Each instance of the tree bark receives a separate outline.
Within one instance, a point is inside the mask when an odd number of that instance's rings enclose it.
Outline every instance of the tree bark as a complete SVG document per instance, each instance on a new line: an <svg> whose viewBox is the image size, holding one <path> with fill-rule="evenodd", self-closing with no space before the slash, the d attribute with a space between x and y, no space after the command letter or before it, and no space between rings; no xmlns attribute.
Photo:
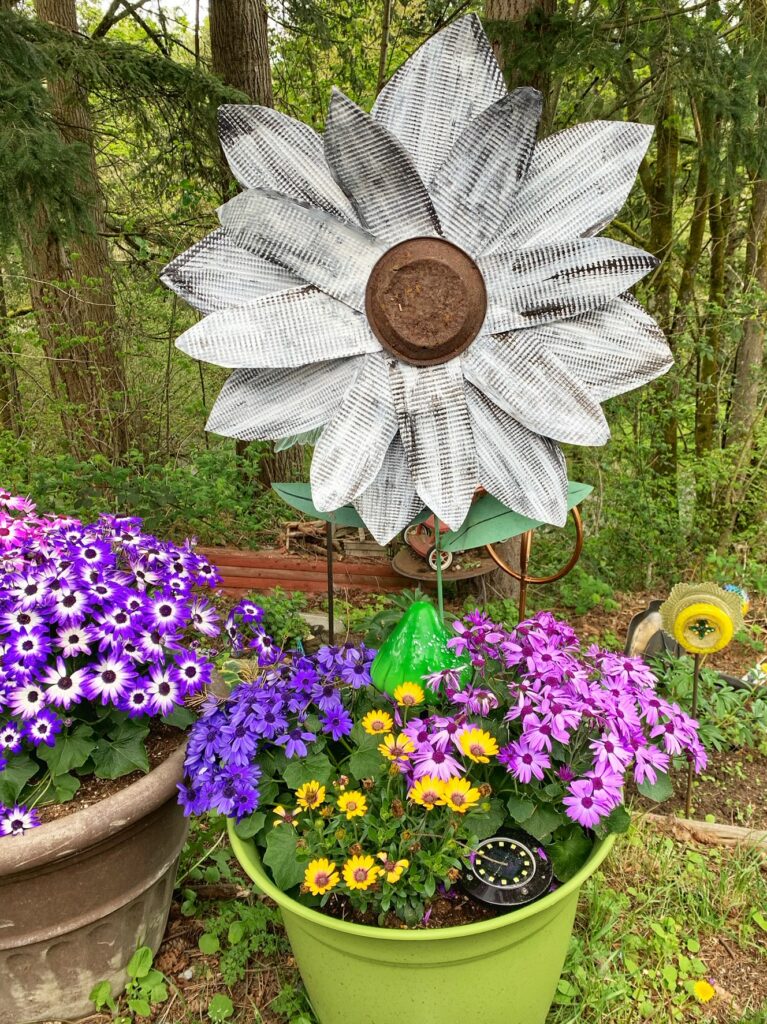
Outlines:
<svg viewBox="0 0 767 1024"><path fill-rule="evenodd" d="M92 130L86 91L76 79L54 78L47 82L52 114L65 144L78 144L86 153L85 168L79 186L87 201L90 224L64 238L44 207L38 207L34 224L19 225L19 234L31 299L48 364L52 388L61 404L62 425L71 451L80 457L95 451L118 459L128 448L125 375L115 331L116 312L108 249L104 237L104 205L99 183L92 138ZM75 0L36 0L36 13L41 20L72 33L77 32Z"/></svg>
<svg viewBox="0 0 767 1024"><path fill-rule="evenodd" d="M0 266L0 423L4 429L20 437L23 412L10 333L3 270Z"/></svg>
<svg viewBox="0 0 767 1024"><path fill-rule="evenodd" d="M273 93L269 53L266 6L260 0L211 0L209 14L212 63L213 69L225 83L244 93L252 102L266 106L273 106Z"/></svg>
<svg viewBox="0 0 767 1024"><path fill-rule="evenodd" d="M544 108L541 120L541 135L549 134L554 118L556 101L552 93L552 81L551 72L545 59L533 60L524 72L518 71L518 62L514 59L522 47L530 46L535 56L543 51L549 21L556 12L556 0L485 0L484 7L485 26L497 58L510 87L531 86L540 90L544 98Z"/></svg>

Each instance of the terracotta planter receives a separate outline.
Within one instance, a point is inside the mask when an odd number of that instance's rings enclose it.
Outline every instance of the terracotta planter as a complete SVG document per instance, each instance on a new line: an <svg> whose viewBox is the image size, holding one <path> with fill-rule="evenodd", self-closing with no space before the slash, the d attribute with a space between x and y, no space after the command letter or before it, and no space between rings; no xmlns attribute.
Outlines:
<svg viewBox="0 0 767 1024"><path fill-rule="evenodd" d="M165 929L180 850L188 827L176 799L176 784L182 776L184 749L181 745L162 765L116 794L61 819L43 825L20 837L0 837L0 1024L24 1024L46 1020L74 1019L94 1012L88 997L93 985L106 978L118 993L126 982L125 966L136 947L145 944L157 950Z"/></svg>

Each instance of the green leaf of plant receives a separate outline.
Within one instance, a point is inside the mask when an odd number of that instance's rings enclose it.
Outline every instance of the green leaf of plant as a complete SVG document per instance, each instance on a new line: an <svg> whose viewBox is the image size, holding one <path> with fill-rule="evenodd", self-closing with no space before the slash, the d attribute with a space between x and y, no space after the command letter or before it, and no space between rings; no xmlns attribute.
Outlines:
<svg viewBox="0 0 767 1024"><path fill-rule="evenodd" d="M485 494L473 503L463 524L458 531L446 534L443 546L445 550L456 552L501 542L541 526L541 521L531 519L511 510L491 495ZM594 488L586 484L570 481L568 485L568 510L581 503Z"/></svg>
<svg viewBox="0 0 767 1024"><path fill-rule="evenodd" d="M757 910L754 910L751 915L752 919L757 925L761 929L765 932L767 932L767 917L761 912Z"/></svg>
<svg viewBox="0 0 767 1024"><path fill-rule="evenodd" d="M218 937L212 933L206 932L201 935L198 941L198 946L202 953L210 955L218 952L220 948L220 943Z"/></svg>
<svg viewBox="0 0 767 1024"><path fill-rule="evenodd" d="M150 989L149 996L150 1002L153 1004L164 1002L168 999L168 990L165 983L161 982Z"/></svg>
<svg viewBox="0 0 767 1024"><path fill-rule="evenodd" d="M140 997L138 998L129 998L127 999L129 1009L134 1013L142 1017L149 1017L151 1013L151 1007L149 1001L144 998Z"/></svg>
<svg viewBox="0 0 767 1024"><path fill-rule="evenodd" d="M286 783L291 789L295 790L305 783L314 780L324 785L330 780L334 772L333 765L324 753L313 753L304 758L294 758L289 760L283 772L283 777Z"/></svg>
<svg viewBox="0 0 767 1024"><path fill-rule="evenodd" d="M549 840L553 831L559 826L570 822L563 814L545 806L537 807L531 816L525 821L525 829L541 843L546 844Z"/></svg>
<svg viewBox="0 0 767 1024"><path fill-rule="evenodd" d="M352 776L358 780L372 776L379 772L383 766L383 758L381 754L378 750L377 743L375 747L369 747L359 748L349 757L349 769Z"/></svg>
<svg viewBox="0 0 767 1024"><path fill-rule="evenodd" d="M37 774L41 769L27 754L13 755L7 765L0 773L0 803L11 805L15 803L27 782Z"/></svg>
<svg viewBox="0 0 767 1024"><path fill-rule="evenodd" d="M81 785L80 780L75 776L71 774L62 774L54 777L51 783L56 802L59 803L65 803L72 799L79 789Z"/></svg>
<svg viewBox="0 0 767 1024"><path fill-rule="evenodd" d="M41 759L46 762L51 772L54 776L66 774L84 765L95 749L96 743L92 729L87 724L80 724L70 732L65 732L57 736L54 747L41 745L37 752Z"/></svg>
<svg viewBox="0 0 767 1024"><path fill-rule="evenodd" d="M89 1000L93 1002L96 1010L100 1012L106 1005L113 1013L116 1009L116 1004L112 996L111 989L111 984L108 980L104 980L97 983L92 989L89 995Z"/></svg>
<svg viewBox="0 0 767 1024"><path fill-rule="evenodd" d="M144 742L149 728L134 721L123 721L106 739L100 739L92 756L95 766L94 773L98 778L113 779L135 771L149 772L149 762Z"/></svg>
<svg viewBox="0 0 767 1024"><path fill-rule="evenodd" d="M503 804L500 800L492 799L487 807L483 804L477 809L468 813L465 817L465 823L472 833L480 840L488 838L496 833L505 820L506 814Z"/></svg>
<svg viewBox="0 0 767 1024"><path fill-rule="evenodd" d="M161 718L164 723L181 730L185 730L191 726L196 720L196 716L191 709L183 705L177 705L171 713Z"/></svg>
<svg viewBox="0 0 767 1024"><path fill-rule="evenodd" d="M512 794L507 799L507 806L509 813L513 820L520 824L528 820L535 810L535 804L530 800L525 799Z"/></svg>
<svg viewBox="0 0 767 1024"><path fill-rule="evenodd" d="M231 1017L234 1011L233 1002L229 996L219 993L214 996L209 1004L207 1012L210 1019L215 1024L219 1024Z"/></svg>
<svg viewBox="0 0 767 1024"><path fill-rule="evenodd" d="M129 977L134 978L144 978L149 972L152 966L153 958L153 952L148 946L143 946L136 949L127 966L127 972Z"/></svg>
<svg viewBox="0 0 767 1024"><path fill-rule="evenodd" d="M564 883L574 876L587 860L592 850L592 842L578 829L569 836L548 846L546 850L551 859L555 875L559 881Z"/></svg>
<svg viewBox="0 0 767 1024"><path fill-rule="evenodd" d="M624 805L619 805L613 809L609 815L600 823L599 831L600 835L611 834L622 834L628 831L631 821L631 817Z"/></svg>
<svg viewBox="0 0 767 1024"><path fill-rule="evenodd" d="M305 864L298 861L297 838L294 828L280 827L268 832L266 840L266 851L264 855L264 863L269 867L275 883L283 891L287 890L300 883L304 876Z"/></svg>
<svg viewBox="0 0 767 1024"><path fill-rule="evenodd" d="M228 943L231 945L235 945L241 942L245 935L246 929L243 921L234 921L229 927L227 938Z"/></svg>
<svg viewBox="0 0 767 1024"><path fill-rule="evenodd" d="M650 783L646 781L638 785L637 788L640 794L654 801L659 803L669 799L673 796L674 792L673 786L668 775L662 773L658 773L656 783Z"/></svg>
<svg viewBox="0 0 767 1024"><path fill-rule="evenodd" d="M256 835L263 827L266 821L266 815L264 812L256 811L235 824L234 828L237 836L243 839L249 839Z"/></svg>

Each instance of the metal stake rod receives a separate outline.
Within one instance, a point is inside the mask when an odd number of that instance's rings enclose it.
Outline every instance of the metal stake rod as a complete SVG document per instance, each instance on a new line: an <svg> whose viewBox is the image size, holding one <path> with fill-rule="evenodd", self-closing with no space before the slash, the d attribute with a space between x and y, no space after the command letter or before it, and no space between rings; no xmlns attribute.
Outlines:
<svg viewBox="0 0 767 1024"><path fill-rule="evenodd" d="M438 609L441 622L444 622L444 607L441 548L441 526L439 518L435 514L434 518L435 536L435 546L437 557L437 567L436 569L437 583Z"/></svg>
<svg viewBox="0 0 767 1024"><path fill-rule="evenodd" d="M703 656L695 653L694 660L693 687L691 713L693 719L697 718L699 687L700 668L703 660ZM685 817L690 819L693 776L693 763L690 759L688 763L688 769L685 800Z"/></svg>
<svg viewBox="0 0 767 1024"><path fill-rule="evenodd" d="M528 581L527 568L529 560L532 542L532 531L528 531L521 535L520 546L520 563L519 586L518 615L518 622L524 621L526 610L526 598L528 586Z"/></svg>
<svg viewBox="0 0 767 1024"><path fill-rule="evenodd" d="M334 556L333 543L333 524L329 519L326 523L326 546L327 580L328 616L328 632L329 644L333 645L335 641L334 612L334 569L333 560Z"/></svg>

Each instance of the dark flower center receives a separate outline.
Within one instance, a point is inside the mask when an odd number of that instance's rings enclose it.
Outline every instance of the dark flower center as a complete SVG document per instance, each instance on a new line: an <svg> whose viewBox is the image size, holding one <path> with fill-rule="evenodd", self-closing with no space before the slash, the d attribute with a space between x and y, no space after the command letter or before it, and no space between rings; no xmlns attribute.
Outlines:
<svg viewBox="0 0 767 1024"><path fill-rule="evenodd" d="M107 684L111 684L115 682L117 678L116 673L112 670L105 670L102 674L102 678L103 682Z"/></svg>

